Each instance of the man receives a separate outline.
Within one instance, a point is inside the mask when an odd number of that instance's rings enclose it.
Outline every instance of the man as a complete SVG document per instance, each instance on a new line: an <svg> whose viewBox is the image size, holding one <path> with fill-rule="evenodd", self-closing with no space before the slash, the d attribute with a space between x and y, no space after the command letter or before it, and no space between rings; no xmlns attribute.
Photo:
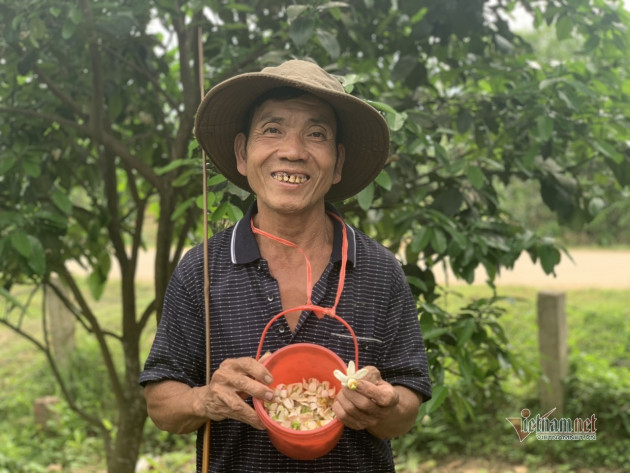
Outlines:
<svg viewBox="0 0 630 473"><path fill-rule="evenodd" d="M346 93L339 81L311 62L293 60L257 73L241 74L214 87L204 98L196 114L195 135L219 171L233 183L256 194L256 201L240 222L211 238L209 252L212 381L205 383L205 335L203 281L203 252L200 245L185 255L173 275L166 294L162 319L140 382L144 385L149 415L159 428L183 434L197 430L197 468L200 472L204 423L211 419L210 471L222 472L395 472L388 439L406 433L414 424L419 405L431 396L426 358L415 303L401 268L391 253L359 231L347 226L347 263L344 287L336 311L354 330L359 342L361 368L366 366L369 374L359 381L356 391L344 387L337 396L332 410L345 427L340 442L329 454L311 461L292 460L275 450L251 404L251 398L271 399L271 374L254 356L266 322L284 310L290 311L273 325L265 339L265 350L273 351L289 344L301 342L321 344L338 354L346 363L354 358L354 345L345 328L331 317L317 318L313 313L289 310L308 301L307 260L310 264L313 304L331 308L335 302L342 250L342 223L329 214L338 212L326 201L338 201L356 194L380 173L388 154L389 138L387 125L379 113L367 103ZM301 252L264 235L281 238L300 248Z"/></svg>

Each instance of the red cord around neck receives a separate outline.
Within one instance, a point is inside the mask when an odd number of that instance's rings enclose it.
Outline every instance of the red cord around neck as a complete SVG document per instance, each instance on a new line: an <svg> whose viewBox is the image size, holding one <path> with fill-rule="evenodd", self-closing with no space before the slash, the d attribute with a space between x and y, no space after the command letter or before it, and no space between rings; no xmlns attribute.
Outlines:
<svg viewBox="0 0 630 473"><path fill-rule="evenodd" d="M311 311L320 319L327 315L343 324L349 331L353 339L355 351L355 363L358 370L359 364L359 354L358 343L355 333L348 323L336 314L336 310L343 290L346 272L348 247L347 230L344 222L339 216L331 212L327 213L340 222L342 227L342 260L340 269L338 286L334 304L332 308L326 308L321 306L313 305L311 300L312 290L312 275L310 263L305 253L299 246L294 243L263 231L255 227L252 219L250 223L253 233L267 237L282 244L298 249L303 255L306 261L307 275L307 304L284 310L272 318L267 324L262 333L255 359L259 360L265 336L272 323L279 318L290 312L297 311Z"/></svg>
<svg viewBox="0 0 630 473"><path fill-rule="evenodd" d="M255 227L252 216L250 223L252 231L256 234L269 238L284 245L295 248L304 256L306 265L307 275L307 285L306 289L307 301L305 305L312 306L312 291L313 285L311 264L304 250L295 243L268 233ZM341 224L342 228L342 260L336 297L333 307L328 309L317 306L313 306L326 311L330 311L334 313L339 302L344 285L346 271L348 244L346 227L344 222L339 216L332 212L326 212L331 216L338 220ZM325 314L318 310L314 311L318 318L322 318ZM289 312L298 308L294 308L283 312Z"/></svg>

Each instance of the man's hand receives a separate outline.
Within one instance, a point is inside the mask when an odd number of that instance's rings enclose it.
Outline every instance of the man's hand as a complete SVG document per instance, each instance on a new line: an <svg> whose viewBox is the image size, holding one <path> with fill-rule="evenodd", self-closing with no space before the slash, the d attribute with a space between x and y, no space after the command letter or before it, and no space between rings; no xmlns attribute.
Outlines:
<svg viewBox="0 0 630 473"><path fill-rule="evenodd" d="M259 430L263 430L264 426L253 408L243 400L250 396L265 400L273 400L273 391L265 385L272 382L271 374L261 363L251 358L244 357L236 359L228 359L222 362L220 366L213 374L211 381L207 386L195 388L195 399L193 408L200 415L215 421L231 418L246 423Z"/></svg>
<svg viewBox="0 0 630 473"><path fill-rule="evenodd" d="M420 401L415 393L402 386L393 386L382 379L379 370L369 365L367 376L360 380L356 390L351 390L345 387L339 392L333 405L333 410L337 418L346 426L355 430L367 430L374 435L380 438L391 438L406 433L414 423Z"/></svg>
<svg viewBox="0 0 630 473"><path fill-rule="evenodd" d="M145 396L150 417L159 428L176 433L186 433L193 432L203 425L208 419L217 421L230 418L244 422L257 429L265 429L253 408L243 400L252 395L260 399L273 399L273 391L266 385L272 382L271 374L258 360L243 358L225 360L214 373L209 385L193 388L177 381L168 380L148 384L145 388Z"/></svg>

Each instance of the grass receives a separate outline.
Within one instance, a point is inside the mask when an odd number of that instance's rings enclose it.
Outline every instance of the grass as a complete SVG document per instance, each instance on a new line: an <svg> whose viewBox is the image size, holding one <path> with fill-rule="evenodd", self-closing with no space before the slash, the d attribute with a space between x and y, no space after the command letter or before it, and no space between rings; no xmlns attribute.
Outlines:
<svg viewBox="0 0 630 473"><path fill-rule="evenodd" d="M618 290L566 290L566 307L571 367L569 386L571 396L566 405L573 415L584 417L593 413L602 418L597 442L542 442L530 437L521 445L505 418L517 416L521 408L528 407L537 413L537 380L521 381L511 376L503 387L509 394L509 401L492 412L476 412L468 426L428 425L421 428L428 440L416 454L425 459L432 459L434 466L421 471L446 471L444 459L455 451L460 456L472 455L486 459L491 464L501 462L526 464L531 471L577 471L577 465L582 464L596 471L592 465L608 466L610 472L630 460L624 452L630 425L624 428L624 419L630 419L630 413L624 405L630 390L630 354L626 351L630 343L630 326L627 322L630 303L630 291ZM21 458L20 471L27 473L44 471L49 464L63 464L74 473L92 473L105 470L100 442L63 404L59 406L58 420L51 431L34 426L32 406L36 397L60 394L42 353L30 343L0 325L0 471L19 471L14 467ZM506 311L500 320L515 353L531 367L538 366L536 310L537 290L523 287L500 287L498 291ZM145 430L144 461L158 472L190 471L194 456L194 438L173 436L159 431L148 422ZM75 362L84 374L86 382L76 389L84 402L101 402L103 387L98 377L98 355L94 342L83 330L77 328ZM112 331L120 325L117 286L111 283L100 301L93 304L100 321ZM444 300L447 309L454 310L470 297L489 297L492 291L485 286L457 286L449 290ZM29 311L23 317L22 328L41 340L41 294L37 294ZM152 290L149 285L138 285L139 307L151 300ZM153 331L148 329L143 338L143 354L148 350ZM447 440L460 435L459 449L451 450ZM25 288L20 290L22 300L28 295ZM0 310L4 310L4 302L0 302Z"/></svg>
<svg viewBox="0 0 630 473"><path fill-rule="evenodd" d="M459 455L485 459L487 465L500 465L490 471L509 471L509 464L527 465L530 472L542 471L625 471L623 466L630 462L626 444L630 429L630 410L626 406L625 400L630 394L630 353L626 350L630 343L630 326L627 322L630 303L630 292L622 290L571 290L565 292L570 370L566 388L565 416L585 418L594 413L599 420L597 440L588 442L566 441L539 441L532 436L520 444L506 417L519 417L522 408L530 408L534 414L540 411L538 398L539 378L522 381L511 375L503 387L508 396L505 402L487 411L477 412L466 426L428 424L421 435L425 435L429 451L432 447L435 453L428 456L444 460L416 471L449 471L450 454L456 449ZM501 304L507 309L500 321L515 354L527 365L538 369L539 364L536 302L537 289L523 287L498 287L498 295L504 298ZM443 304L450 310L456 310L466 299L492 296L491 288L483 286L457 286L446 293Z"/></svg>

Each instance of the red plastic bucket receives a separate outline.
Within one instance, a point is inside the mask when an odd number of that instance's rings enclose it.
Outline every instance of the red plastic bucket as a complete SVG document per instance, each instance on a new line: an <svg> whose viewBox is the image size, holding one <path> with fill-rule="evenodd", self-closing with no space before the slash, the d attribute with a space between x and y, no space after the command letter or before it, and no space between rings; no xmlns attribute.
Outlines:
<svg viewBox="0 0 630 473"><path fill-rule="evenodd" d="M277 384L289 384L303 381L303 379L315 378L322 382L328 381L331 387L335 387L337 394L341 389L341 383L333 376L333 372L336 368L345 373L348 367L340 357L330 350L319 345L307 343L297 343L282 348L263 359L262 363L271 373L274 379L270 386L273 390ZM278 451L291 458L299 460L311 460L326 455L336 446L343 432L343 424L336 419L321 427L306 431L299 431L284 427L277 422L271 419L264 407L263 401L254 398L253 401L256 412L266 428L271 441ZM345 321L332 312L327 312L324 314L338 320L345 325L352 335L355 346L355 363L358 368L358 344L353 330ZM278 318L284 314L284 312L271 319L262 334L256 358L259 359L266 333L271 324ZM300 309L322 311L320 307L306 306L301 306Z"/></svg>
<svg viewBox="0 0 630 473"><path fill-rule="evenodd" d="M341 383L332 375L335 368L345 372L346 366L343 361L335 353L324 347L318 345L305 343L298 343L281 348L266 358L262 362L272 374L274 381L269 387L273 388L279 384L288 384L300 382L304 379L315 378L321 381L328 381L337 393L341 388ZM311 460L325 455L333 449L338 442L343 432L343 424L335 418L324 426L308 431L299 431L284 427L270 418L263 405L263 401L254 398L254 405L258 415L266 427L270 440L278 451L291 458L301 460Z"/></svg>

